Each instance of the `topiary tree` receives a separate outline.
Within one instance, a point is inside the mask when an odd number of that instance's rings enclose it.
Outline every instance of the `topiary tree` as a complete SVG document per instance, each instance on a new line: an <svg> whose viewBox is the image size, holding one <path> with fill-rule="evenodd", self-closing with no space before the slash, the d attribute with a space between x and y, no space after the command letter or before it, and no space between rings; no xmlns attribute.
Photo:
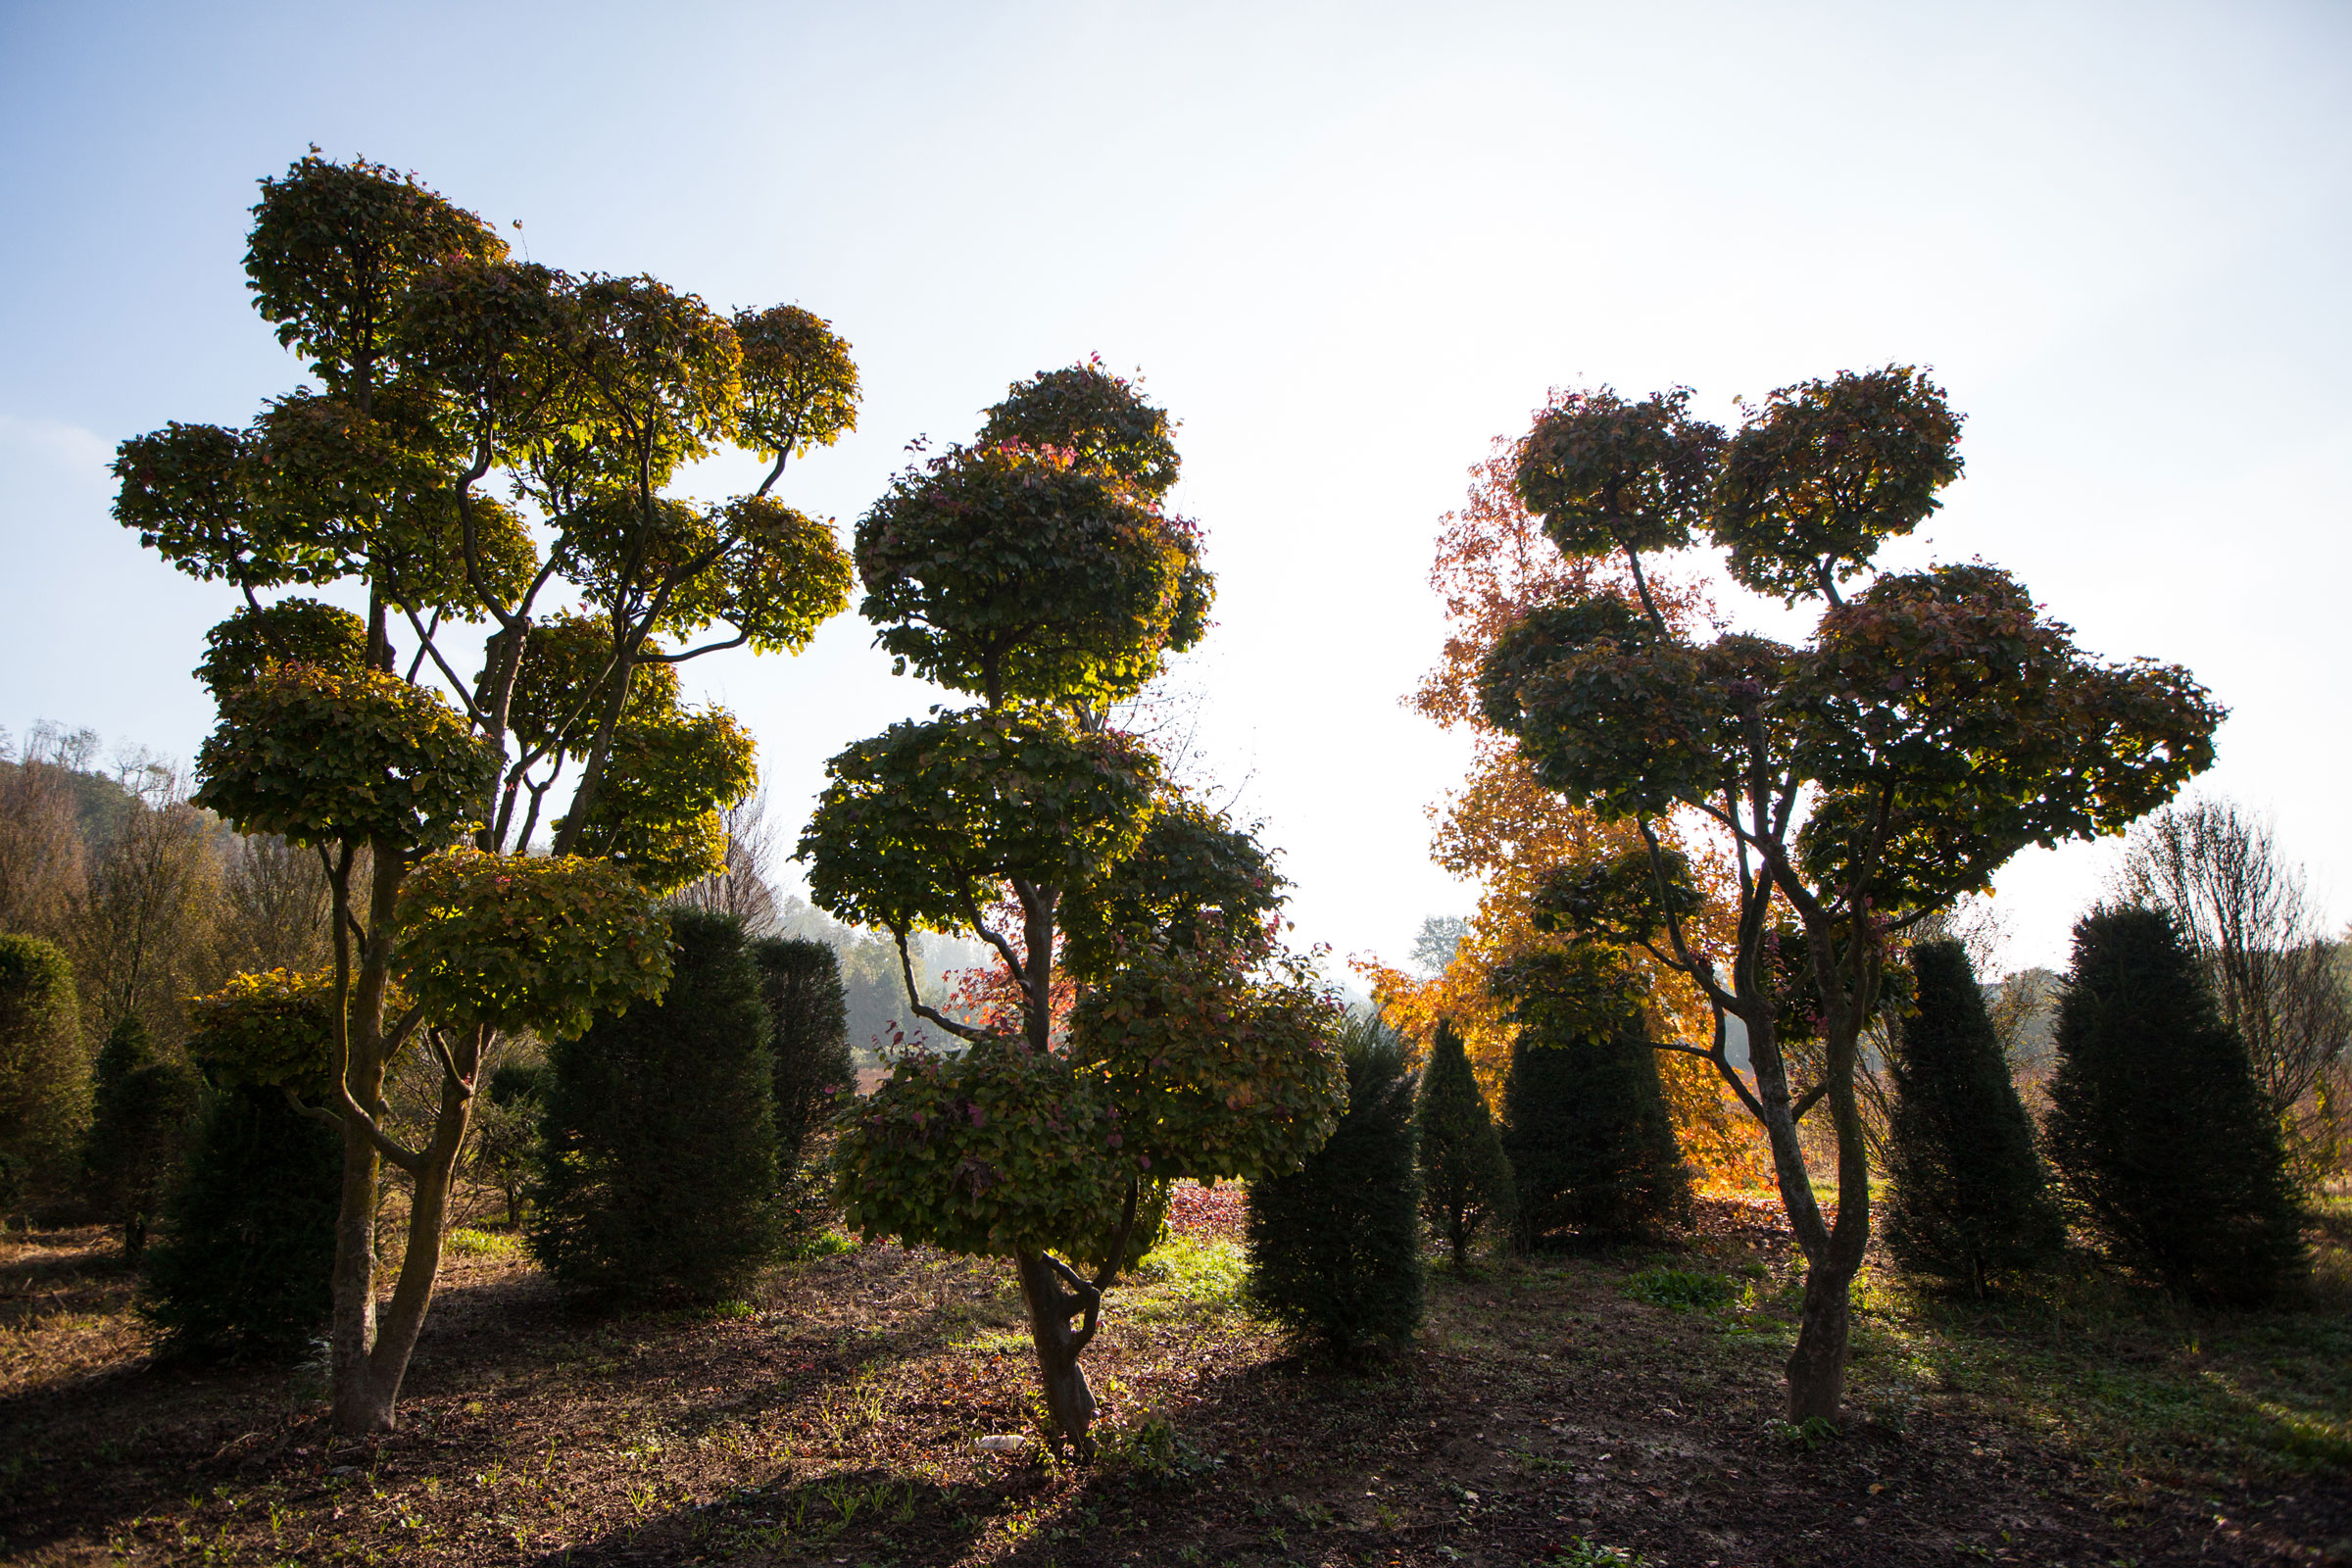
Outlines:
<svg viewBox="0 0 2352 1568"><path fill-rule="evenodd" d="M540 1159L527 1234L533 1255L557 1280L621 1300L708 1302L737 1295L772 1254L776 1236L777 1147L772 1116L773 1071L760 976L737 919L696 909L671 913L672 977L660 1003L642 1004L552 1046L545 1088Z"/></svg>
<svg viewBox="0 0 2352 1568"><path fill-rule="evenodd" d="M1503 1085L1500 1141L1515 1180L1516 1235L1531 1248L1572 1231L1588 1242L1606 1244L1645 1239L1691 1223L1690 1182L1663 1093L1655 1053L1628 975L1587 953L1537 952L1497 976L1519 1025Z"/></svg>
<svg viewBox="0 0 2352 1568"><path fill-rule="evenodd" d="M1427 1063L1420 1076L1414 1112L1424 1212L1447 1245L1456 1270L1468 1268L1470 1245L1483 1230L1510 1231L1515 1216L1515 1193L1512 1172L1459 1037L1450 1024L1441 1023L1434 1035Z"/></svg>
<svg viewBox="0 0 2352 1568"><path fill-rule="evenodd" d="M83 1152L84 1191L103 1218L122 1227L125 1258L136 1263L186 1150L200 1104L201 1082L186 1061L155 1051L142 1020L127 1012L115 1025L97 1057L92 1120Z"/></svg>
<svg viewBox="0 0 2352 1568"><path fill-rule="evenodd" d="M1296 1335L1311 1339L1348 1366L1409 1344L1424 1315L1424 1291L1414 1116L1416 1078L1407 1065L1409 1042L1371 1014L1350 1014L1338 1031L1347 1075L1348 1108L1328 1142L1298 1170L1252 1183L1248 1196L1249 1294L1261 1309Z"/></svg>
<svg viewBox="0 0 2352 1568"><path fill-rule="evenodd" d="M221 992L191 1000L188 1052L212 1087L184 1165L164 1205L164 1234L150 1250L140 1289L139 1310L175 1353L275 1357L306 1346L328 1318L340 1203L347 1174L335 1133L300 1112L298 1096L322 1094L333 1052L332 978L279 971L235 977Z"/></svg>
<svg viewBox="0 0 2352 1568"><path fill-rule="evenodd" d="M2075 926L2073 962L2059 1007L2047 1135L2050 1157L2114 1261L2192 1299L2249 1305L2276 1298L2304 1277L2309 1265L2279 1129L2254 1080L2243 1042L2222 1022L2206 978L2171 916L2159 909L2126 906L2095 909Z"/></svg>
<svg viewBox="0 0 2352 1568"><path fill-rule="evenodd" d="M1269 1176L1294 1165L1325 1138L1340 1107L1341 1068L1327 1042L1334 1006L1301 970L1279 962L1263 928L1229 941L1239 911L1273 908L1276 880L1250 836L1204 815L1201 837L1150 835L1169 797L1151 753L1104 722L1108 704L1141 689L1168 652L1199 640L1210 596L1195 528L1159 506L1177 471L1166 417L1095 365L1021 382L991 414L983 439L902 474L858 525L857 555L878 642L916 671L986 705L901 725L840 754L802 845L814 901L841 918L893 933L911 1009L970 1047L958 1056L909 1054L847 1124L836 1153L846 1215L861 1232L1014 1260L1056 1430L1083 1455L1095 1405L1078 1358L1098 1327L1103 1293L1157 1233L1168 1181ZM1014 999L1017 1034L951 1018L918 996L907 942L915 929L969 932L996 952ZM1058 970L1087 987L1057 1034Z"/></svg>
<svg viewBox="0 0 2352 1568"><path fill-rule="evenodd" d="M1915 944L1908 955L1915 989L1912 1008L1899 1016L1888 1063L1896 1094L1887 1135L1887 1174L1892 1186L1886 1231L1887 1246L1901 1266L1984 1295L1995 1275L2034 1266L2056 1254L2066 1239L2035 1150L2034 1124L2021 1100L1964 946L1955 939Z"/></svg>
<svg viewBox="0 0 2352 1568"><path fill-rule="evenodd" d="M1854 1279L1870 1235L1869 1151L1855 1080L1861 1033L1878 1009L1886 962L1904 928L1975 891L2020 849L2117 831L2210 764L2220 710L2184 670L2139 662L2115 666L2087 659L2014 578L1981 563L1884 574L1850 592L1886 541L1916 529L1959 471L1958 423L1941 391L1911 367L1892 366L1782 388L1751 408L1735 437L1692 417L1682 390L1632 403L1606 390L1571 395L1541 415L1517 457L1517 491L1569 557L1623 557L1634 569L1634 598L1582 590L1529 612L1481 662L1480 706L1490 724L1513 735L1538 781L1605 820L1632 822L1642 839L1627 858L1567 869L1584 893L1560 913L1577 939L1638 948L1695 986L1716 1016L1712 1042L1668 1044L1706 1058L1767 1131L1781 1195L1807 1271L1798 1338L1788 1364L1789 1420L1839 1418ZM1825 607L1810 641L1797 647L1740 632L1701 641L1664 616L1648 590L1642 557L1704 540L1743 587ZM1733 940L1711 947L1694 926L1691 879L1674 864L1662 835L1676 816L1701 818L1728 837ZM1797 1125L1817 1105L1831 1117L1837 1151L1837 1220L1823 1214ZM1768 951L1784 924L1803 939L1805 984L1783 985ZM1820 1041L1810 1084L1785 1048L1792 1027ZM1727 1022L1743 1025L1754 1082L1729 1063Z"/></svg>
<svg viewBox="0 0 2352 1568"><path fill-rule="evenodd" d="M80 1036L72 966L56 946L36 938L0 934L0 1212L15 1211L66 1180L89 1110L89 1064Z"/></svg>
<svg viewBox="0 0 2352 1568"><path fill-rule="evenodd" d="M853 426L858 383L847 347L821 320L793 307L727 318L650 277L576 276L511 259L489 224L383 167L313 156L264 183L246 262L255 304L314 379L238 430L177 423L122 444L117 517L182 571L238 587L247 605L214 635L203 673L221 709L196 798L233 823L318 851L332 890L334 1057L312 1112L340 1131L348 1173L338 1223L331 1363L338 1429L385 1431L436 1279L449 1194L481 1073L501 1032L578 1033L591 1015L660 992L668 951L654 901L716 866L724 846L717 813L753 788L752 742L728 714L680 703L674 665L727 648L798 651L849 598L851 563L831 528L772 497L788 462ZM445 1078L428 1137L415 1149L389 1136L377 1108L396 1056L429 1050ZM684 466L729 445L759 455L767 473L756 492L706 508L664 494ZM378 1316L375 1213L385 1161L415 1184L401 1275ZM349 578L367 589L364 617L262 594ZM462 676L445 640L460 622L490 622L481 669ZM558 785L571 787L547 858L525 855Z"/></svg>

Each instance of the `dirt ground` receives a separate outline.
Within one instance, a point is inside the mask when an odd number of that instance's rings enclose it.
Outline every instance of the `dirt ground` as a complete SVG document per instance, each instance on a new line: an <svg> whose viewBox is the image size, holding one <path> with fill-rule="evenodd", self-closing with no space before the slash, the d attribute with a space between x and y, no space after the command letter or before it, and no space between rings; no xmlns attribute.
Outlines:
<svg viewBox="0 0 2352 1568"><path fill-rule="evenodd" d="M128 1308L129 1280L99 1232L58 1232L0 1247L0 1559L24 1563L807 1564L1649 1564L1664 1568L1991 1561L2056 1565L2352 1561L2352 1329L2338 1306L2210 1323L2091 1282L1985 1307L1906 1297L1877 1282L1864 1292L1853 1387L1862 1421L1840 1436L1777 1422L1794 1278L1775 1209L1764 1202L1713 1200L1690 1246L1640 1256L1495 1260L1470 1276L1433 1273L1431 1319L1415 1351L1377 1375L1345 1376L1294 1356L1243 1305L1229 1193L1189 1200L1179 1234L1117 1292L1087 1364L1106 1412L1098 1463L1067 1465L1039 1444L1030 1364L1009 1267L875 1245L777 1269L753 1300L701 1316L607 1318L561 1298L504 1236L467 1232L410 1376L400 1432L377 1442L336 1442L325 1429L317 1369L159 1366ZM1011 1454L982 1449L984 1437L1021 1440Z"/></svg>

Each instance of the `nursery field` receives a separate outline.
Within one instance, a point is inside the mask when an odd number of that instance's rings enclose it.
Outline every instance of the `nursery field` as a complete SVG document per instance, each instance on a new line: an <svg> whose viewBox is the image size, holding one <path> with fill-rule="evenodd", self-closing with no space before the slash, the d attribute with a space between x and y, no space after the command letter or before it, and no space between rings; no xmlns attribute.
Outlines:
<svg viewBox="0 0 2352 1568"><path fill-rule="evenodd" d="M885 1245L853 1249L774 1270L752 1299L693 1317L600 1318L568 1305L498 1232L466 1230L411 1375L399 1433L370 1443L330 1436L317 1371L154 1366L110 1244L94 1229L8 1239L0 1261L0 1559L25 1563L1022 1563L1584 1564L2233 1563L2352 1561L2352 1203L2325 1212L2314 1301L2294 1312L2206 1317L2129 1295L2086 1271L1990 1307L1918 1298L1867 1274L1852 1389L1865 1419L1842 1437L1776 1422L1797 1287L1777 1210L1762 1199L1707 1200L1700 1235L1675 1252L1492 1262L1472 1275L1433 1274L1431 1319L1412 1354L1380 1375L1345 1376L1292 1358L1242 1303L1231 1190L1190 1195L1179 1229L1117 1293L1087 1363L1105 1407L1103 1456L1082 1469L1041 1447L1028 1347L1009 1268Z"/></svg>

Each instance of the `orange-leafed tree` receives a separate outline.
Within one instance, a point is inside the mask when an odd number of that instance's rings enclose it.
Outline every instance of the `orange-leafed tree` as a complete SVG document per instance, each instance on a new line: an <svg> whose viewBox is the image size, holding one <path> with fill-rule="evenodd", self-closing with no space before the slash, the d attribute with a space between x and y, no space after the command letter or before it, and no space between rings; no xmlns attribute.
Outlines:
<svg viewBox="0 0 2352 1568"><path fill-rule="evenodd" d="M1480 711L1476 686L1479 663L1504 630L1553 596L1610 593L1638 603L1643 592L1674 624L1697 626L1709 616L1707 598L1695 581L1668 576L1636 580L1624 563L1559 553L1513 491L1520 441L1498 436L1488 459L1473 466L1466 503L1442 518L1430 582L1444 604L1449 629L1440 661L1407 701L1414 711L1472 740L1473 762L1461 787L1431 806L1435 858L1451 873L1482 882L1481 901L1450 964L1429 979L1372 961L1357 965L1394 1021L1420 1042L1445 1018L1460 1033L1484 1092L1497 1098L1513 1036L1512 1005L1492 984L1503 967L1560 940L1538 929L1533 903L1544 872L1640 846L1632 824L1605 824L1538 784L1512 737L1491 726ZM1659 1063L1685 1154L1715 1181L1747 1184L1769 1180L1769 1162L1752 1126L1731 1113L1728 1093L1710 1062L1669 1052ZM1714 1030L1709 1008L1687 980L1636 952L1627 960L1646 985L1651 1026L1661 1041L1707 1041ZM1697 925L1703 939L1728 940L1721 860L1702 843L1688 844L1708 905Z"/></svg>

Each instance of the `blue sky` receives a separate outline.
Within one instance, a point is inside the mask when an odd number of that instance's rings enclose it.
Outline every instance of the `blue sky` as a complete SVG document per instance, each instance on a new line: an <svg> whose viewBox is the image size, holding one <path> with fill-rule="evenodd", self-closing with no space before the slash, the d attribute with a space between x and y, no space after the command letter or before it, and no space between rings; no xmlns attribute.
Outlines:
<svg viewBox="0 0 2352 1568"><path fill-rule="evenodd" d="M1466 469L1559 384L1691 385L1716 416L1781 383L1889 359L1931 364L1966 415L1967 476L1906 560L1985 558L2017 571L2092 651L2187 662L2233 710L2210 785L2270 811L2344 918L2352 915L2342 650L2352 467L2352 317L2344 285L2352 146L2352 14L2331 6L1098 5L156 7L17 4L0 9L0 601L16 653L0 671L0 725L53 719L186 758L212 716L188 671L224 596L165 570L109 520L105 463L117 441L173 418L240 422L297 370L247 306L239 264L254 185L311 144L400 166L520 235L534 259L576 270L653 272L720 306L801 303L852 340L868 391L858 432L787 477L788 500L851 526L918 435L958 439L1012 378L1100 351L1183 419L1180 509L1203 521L1220 586L1217 631L1178 677L1200 695L1200 746L1286 855L1301 937L1401 958L1421 918L1474 901L1428 862L1425 804L1459 777L1464 752L1398 707L1443 634L1426 576L1437 516L1461 498ZM851 615L802 658L706 660L699 679L754 727L779 816L796 831L828 754L941 696L894 677ZM2054 961L2112 847L2027 856L2001 881L2015 963ZM687 487L710 497L742 486L748 465L713 464ZM1802 631L1726 592L1735 619Z"/></svg>

